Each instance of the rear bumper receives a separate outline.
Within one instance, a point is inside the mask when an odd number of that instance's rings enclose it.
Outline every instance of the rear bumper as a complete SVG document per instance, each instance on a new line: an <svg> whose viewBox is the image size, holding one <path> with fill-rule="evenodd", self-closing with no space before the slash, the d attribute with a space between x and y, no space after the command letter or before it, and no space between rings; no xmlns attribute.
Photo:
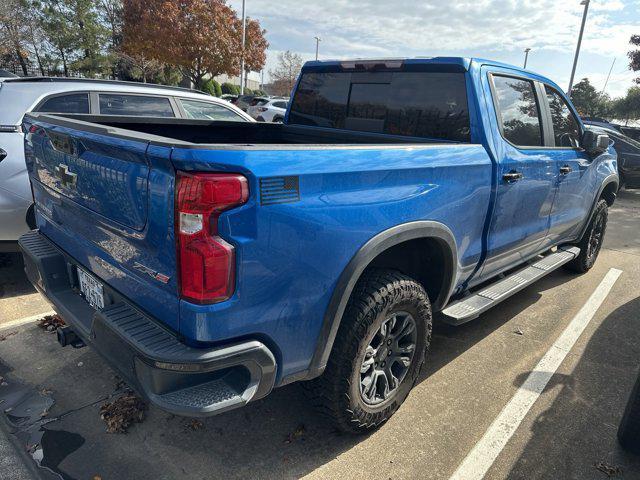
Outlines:
<svg viewBox="0 0 640 480"><path fill-rule="evenodd" d="M192 416L209 416L242 406L251 401L265 396L272 390L276 376L276 363L273 354L263 343L253 340L208 349L194 348L182 343L176 335L136 308L116 292L104 285L108 305L101 311L94 310L77 291L76 262L36 230L22 236L19 241L28 278L53 305L56 311L86 344L91 346L139 393L152 403L174 414Z"/></svg>

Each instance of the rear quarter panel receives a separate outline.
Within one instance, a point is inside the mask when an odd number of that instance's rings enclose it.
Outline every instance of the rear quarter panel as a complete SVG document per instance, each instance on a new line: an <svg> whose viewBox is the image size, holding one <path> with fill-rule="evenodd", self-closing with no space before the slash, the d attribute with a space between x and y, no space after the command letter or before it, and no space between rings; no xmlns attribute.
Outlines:
<svg viewBox="0 0 640 480"><path fill-rule="evenodd" d="M203 149L174 149L171 160L178 170L239 172L247 176L250 183L250 200L246 205L221 215L220 234L236 247L238 271L236 292L230 301L210 306L198 306L182 301L180 307L180 328L185 337L210 342L245 336L260 337L275 350L281 366L280 378L306 369L313 354L324 314L340 274L359 248L375 235L396 225L419 220L438 221L448 226L455 235L458 251L458 283L462 282L471 274L481 256L483 231L491 188L491 161L482 145L453 145L438 145L339 148L335 147L301 148L278 146L268 150L248 147L214 151ZM297 202L261 206L259 200L259 179L291 175L299 176L300 198Z"/></svg>

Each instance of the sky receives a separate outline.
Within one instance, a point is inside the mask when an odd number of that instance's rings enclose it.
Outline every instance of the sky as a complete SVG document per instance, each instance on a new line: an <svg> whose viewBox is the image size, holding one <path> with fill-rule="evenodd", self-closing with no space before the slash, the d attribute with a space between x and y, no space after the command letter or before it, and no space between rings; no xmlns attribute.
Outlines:
<svg viewBox="0 0 640 480"><path fill-rule="evenodd" d="M307 61L315 58L315 36L320 36L320 59L368 58L434 56L464 56L485 58L522 66L525 48L531 48L527 68L550 78L567 89L584 7L576 0L472 0L449 1L421 0L246 0L247 16L258 19L267 32L267 39L270 43L264 80L269 81L268 71L276 66L278 53L288 50L298 53ZM640 34L640 0L591 0L576 75L576 82L587 76L598 90L603 89L610 68L616 60L605 92L615 97L623 95L640 73L635 74L628 69L629 38L633 34ZM243 0L228 0L229 4L240 13Z"/></svg>

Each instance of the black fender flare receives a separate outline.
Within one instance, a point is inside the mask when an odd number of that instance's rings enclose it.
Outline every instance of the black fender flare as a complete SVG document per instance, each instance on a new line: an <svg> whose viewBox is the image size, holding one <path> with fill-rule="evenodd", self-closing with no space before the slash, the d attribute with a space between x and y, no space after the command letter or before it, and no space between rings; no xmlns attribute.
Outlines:
<svg viewBox="0 0 640 480"><path fill-rule="evenodd" d="M603 181L600 186L597 194L594 199L592 206L578 237L578 241L582 239L591 222L597 205L606 187L611 184L614 183L616 187L613 192L617 192L620 180L618 173L612 173L606 177Z"/></svg>
<svg viewBox="0 0 640 480"><path fill-rule="evenodd" d="M433 303L433 310L438 311L445 306L454 289L457 271L457 247L454 235L446 225L433 221L416 221L393 227L378 234L365 243L355 254L345 268L339 278L324 316L320 333L317 340L315 351L308 370L304 376L308 379L318 376L323 372L327 364L340 324L345 308L357 281L367 266L381 253L391 247L410 240L425 238L436 239L450 255L445 255L445 262L443 287L438 297Z"/></svg>

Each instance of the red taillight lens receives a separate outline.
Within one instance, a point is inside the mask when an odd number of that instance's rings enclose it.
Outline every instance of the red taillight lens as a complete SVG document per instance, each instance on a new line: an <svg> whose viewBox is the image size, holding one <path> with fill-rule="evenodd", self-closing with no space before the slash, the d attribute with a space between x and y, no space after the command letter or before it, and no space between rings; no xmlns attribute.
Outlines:
<svg viewBox="0 0 640 480"><path fill-rule="evenodd" d="M218 236L218 216L225 210L244 204L248 198L248 183L246 178L240 174L206 173L192 174L178 171L176 202L176 229L181 297L197 303L215 303L228 299L233 294L235 283L235 258L234 247Z"/></svg>

